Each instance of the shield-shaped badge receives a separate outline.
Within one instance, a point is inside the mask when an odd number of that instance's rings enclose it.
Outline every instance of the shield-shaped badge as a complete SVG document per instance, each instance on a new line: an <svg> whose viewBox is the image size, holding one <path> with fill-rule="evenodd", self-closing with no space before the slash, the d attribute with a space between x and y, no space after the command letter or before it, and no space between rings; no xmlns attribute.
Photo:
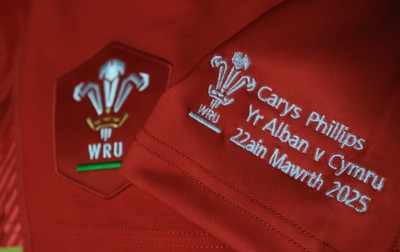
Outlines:
<svg viewBox="0 0 400 252"><path fill-rule="evenodd" d="M170 75L171 67L168 62L118 43L113 43L102 50L92 58L56 81L55 124L55 148L57 173L71 182L96 194L108 198L114 196L129 186L129 182L118 172L125 155L136 134L152 110L161 94L165 91Z"/></svg>

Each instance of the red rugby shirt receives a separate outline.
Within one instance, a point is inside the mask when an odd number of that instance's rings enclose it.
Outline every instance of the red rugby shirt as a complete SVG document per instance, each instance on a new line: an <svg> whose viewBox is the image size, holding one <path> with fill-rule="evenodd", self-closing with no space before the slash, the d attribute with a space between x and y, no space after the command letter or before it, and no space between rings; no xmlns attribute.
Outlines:
<svg viewBox="0 0 400 252"><path fill-rule="evenodd" d="M0 8L1 21L0 28L0 79L4 97L11 99L10 104L2 97L2 111L8 111L1 119L0 133L5 146L1 150L0 184L15 182L4 175L12 164L12 172L17 171L19 187L14 184L7 187L0 187L1 196L18 195L24 226L21 230L0 224L0 230L8 233L1 240L1 245L21 245L20 238L24 239L25 251L166 251L231 250L228 246L160 202L122 177L116 178L114 171L93 171L81 173L73 169L80 164L66 157L74 156L81 147L88 145L88 139L98 139L99 133L91 131L85 120L94 110L86 96L81 103L72 103L74 96L68 85L78 85L79 82L71 84L68 80L85 82L97 81L100 67L119 55L124 57L128 73L139 74L141 65L134 65L138 57L148 57L146 69L153 71L151 60L163 59L171 64L173 74L161 82L153 82L159 73L151 72L149 88L143 93L155 101L166 88L166 82L174 83L188 73L202 57L256 18L276 5L280 1L252 1L252 5L241 1L167 1L56 1L41 0L37 1L6 1L0 4L11 8ZM132 138L145 119L139 103L130 107L126 127L112 133L116 137L124 132ZM140 52L131 59L131 54L111 51L108 59L99 52L114 41ZM15 218L5 202L1 197L0 208L6 219ZM75 174L73 180L58 170L64 163ZM62 150L57 146L57 141L74 141ZM135 93L126 105L144 98ZM123 190L115 190L115 181L123 181ZM86 132L78 136L70 131L70 125L75 125L74 130ZM61 111L64 101L71 102L74 106ZM19 235L18 242L6 242L15 234ZM155 104L154 101L145 105L147 114ZM66 134L56 138L59 130L65 130ZM13 8L17 9L18 17L9 11ZM7 133L12 126L15 132L14 136ZM20 34L18 43L13 32ZM16 52L16 60L11 60L11 56ZM14 115L14 120L7 119L9 115ZM2 76L12 79L12 84ZM68 92L56 93L66 88ZM114 174L109 177L98 174ZM20 17L22 25L15 20ZM95 64L87 66L87 62Z"/></svg>

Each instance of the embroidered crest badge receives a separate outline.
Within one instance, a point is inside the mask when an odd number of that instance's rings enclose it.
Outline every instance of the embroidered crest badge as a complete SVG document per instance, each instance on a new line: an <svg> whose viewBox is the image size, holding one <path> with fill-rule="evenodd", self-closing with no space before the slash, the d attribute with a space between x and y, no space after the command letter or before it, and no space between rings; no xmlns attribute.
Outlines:
<svg viewBox="0 0 400 252"><path fill-rule="evenodd" d="M212 99L209 106L202 104L199 107L197 113L193 111L189 112L189 116L217 133L220 134L222 130L216 125L219 122L220 116L217 110L220 105L227 106L234 102L233 94L242 88L246 87L247 92L251 92L256 88L257 84L256 80L250 76L243 73L251 66L251 62L247 54L240 52L235 52L231 60L232 61L232 65L230 69L227 60L223 59L222 56L216 55L211 59L210 63L212 68L219 68L217 84L209 84L208 94Z"/></svg>
<svg viewBox="0 0 400 252"><path fill-rule="evenodd" d="M166 88L170 72L170 63L130 48L118 43L113 43L105 48L91 59L74 70L57 80L55 119L55 145L57 173L72 182L86 189L103 197L112 197L130 185L118 171L123 161L125 153L145 120Z"/></svg>

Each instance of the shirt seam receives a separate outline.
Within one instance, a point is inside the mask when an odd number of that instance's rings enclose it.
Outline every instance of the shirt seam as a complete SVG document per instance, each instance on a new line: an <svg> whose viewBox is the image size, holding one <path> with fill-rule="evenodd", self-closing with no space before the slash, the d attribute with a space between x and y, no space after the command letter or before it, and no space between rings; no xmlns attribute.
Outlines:
<svg viewBox="0 0 400 252"><path fill-rule="evenodd" d="M120 243L128 243L133 244L152 245L160 246L177 247L186 248L203 249L229 249L229 247L225 245L198 245L183 243L177 243L167 242L155 240L140 239L122 238L114 238L99 236L77 235L55 235L58 237L74 239L93 239L97 240L100 239L103 241L113 242Z"/></svg>
<svg viewBox="0 0 400 252"><path fill-rule="evenodd" d="M226 197L226 196L218 192L200 180L194 177L173 162L158 154L150 149L142 143L137 140L135 140L138 145L151 154L161 160L173 167L191 180L195 182L211 193L230 204L244 213L270 229L279 235L279 236L295 246L303 251L311 252L298 242L288 235L284 233L275 227L247 209Z"/></svg>
<svg viewBox="0 0 400 252"><path fill-rule="evenodd" d="M146 129L142 127L142 132L151 137L153 140L174 152L205 172L210 176L223 183L227 187L232 189L255 203L272 214L276 216L280 219L284 221L308 237L319 243L325 247L330 249L334 251L338 251L340 250L329 243L320 239L315 235L305 229L298 224L288 218L263 202L257 199L248 193L222 178L217 175L207 168L196 161L187 156L178 150L167 144Z"/></svg>

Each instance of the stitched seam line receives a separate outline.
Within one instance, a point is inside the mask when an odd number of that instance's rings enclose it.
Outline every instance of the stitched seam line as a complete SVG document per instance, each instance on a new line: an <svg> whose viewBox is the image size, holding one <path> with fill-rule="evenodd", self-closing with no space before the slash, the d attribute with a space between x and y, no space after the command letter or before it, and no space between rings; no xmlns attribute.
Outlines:
<svg viewBox="0 0 400 252"><path fill-rule="evenodd" d="M179 235L200 236L209 236L209 234L205 232L201 232L179 231L174 231L158 229L144 228L135 227L123 226L118 226L100 225L84 223L78 224L61 223L58 223L49 225L59 225L66 226L70 228L86 228L103 229L107 230L128 231L134 231L149 232L167 234Z"/></svg>
<svg viewBox="0 0 400 252"><path fill-rule="evenodd" d="M248 193L228 182L197 162L179 151L171 146L165 143L154 135L144 128L142 128L143 132L152 138L158 143L162 145L171 150L190 162L194 164L194 165L202 170L212 177L216 179L224 184L257 204L271 213L275 215L295 228L310 238L318 242L324 246L331 249L335 251L340 251L332 245L320 239L315 235L306 230L299 225L295 223L266 204L255 198Z"/></svg>
<svg viewBox="0 0 400 252"><path fill-rule="evenodd" d="M158 245L162 246L179 247L185 248L204 249L229 249L229 247L224 245L214 245L206 246L187 244L181 244L165 242L161 241L149 240L136 239L122 238L113 238L96 236L66 235L56 235L56 236L65 238L80 239L93 239L97 240L100 239L103 241L115 242L122 243L131 243L149 245Z"/></svg>
<svg viewBox="0 0 400 252"><path fill-rule="evenodd" d="M195 182L203 187L208 191L232 205L244 213L261 223L275 232L280 236L300 249L304 251L310 252L310 251L297 242L292 238L279 230L274 226L268 223L256 215L234 202L229 199L220 193L214 190L205 184L182 169L174 163L172 161L168 160L154 152L140 142L136 139L137 144L148 152L158 158L162 160L179 171L179 172L183 174Z"/></svg>

